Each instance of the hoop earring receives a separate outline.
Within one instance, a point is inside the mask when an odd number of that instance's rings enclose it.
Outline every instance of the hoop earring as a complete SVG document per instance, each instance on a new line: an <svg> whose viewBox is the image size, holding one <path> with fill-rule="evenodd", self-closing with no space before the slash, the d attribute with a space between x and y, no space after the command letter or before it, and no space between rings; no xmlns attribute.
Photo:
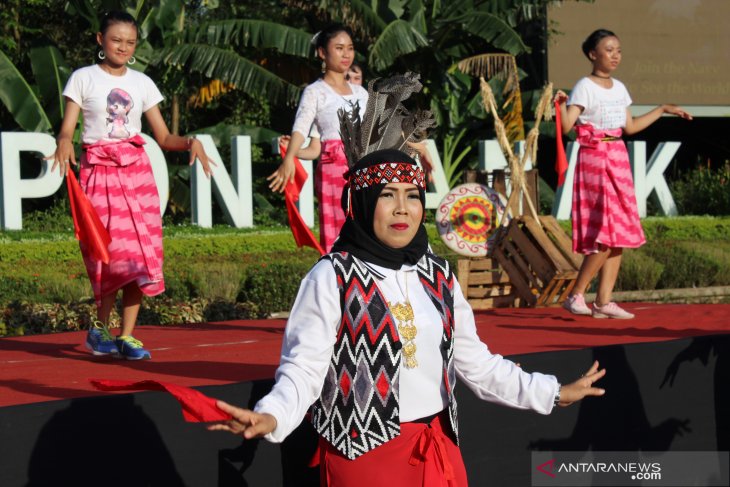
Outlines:
<svg viewBox="0 0 730 487"><path fill-rule="evenodd" d="M326 63L323 59L321 66L321 71L323 74L326 73Z"/></svg>
<svg viewBox="0 0 730 487"><path fill-rule="evenodd" d="M133 56L131 56L127 63L128 65L132 65L136 63L136 58Z"/></svg>
<svg viewBox="0 0 730 487"><path fill-rule="evenodd" d="M102 49L98 53L98 57L100 60L104 60L105 59L105 55Z"/></svg>

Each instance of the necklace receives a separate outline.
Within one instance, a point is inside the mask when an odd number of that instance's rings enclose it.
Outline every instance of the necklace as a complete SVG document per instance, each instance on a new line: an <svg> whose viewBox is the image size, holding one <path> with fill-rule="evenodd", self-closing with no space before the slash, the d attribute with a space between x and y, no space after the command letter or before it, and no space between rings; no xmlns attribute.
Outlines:
<svg viewBox="0 0 730 487"><path fill-rule="evenodd" d="M110 68L106 65L104 63L100 63L99 66L102 70L109 74L113 76L123 76L126 72L127 69L126 66L122 66L122 68L119 73L112 72L112 68Z"/></svg>
<svg viewBox="0 0 730 487"><path fill-rule="evenodd" d="M402 351L405 358L405 368L414 368L418 366L416 356L416 345L414 341L417 334L417 327L413 324L414 318L414 312L408 297L408 281L406 276L405 285L405 302L392 305L388 305L391 312L394 317L398 322L398 330L404 341Z"/></svg>
<svg viewBox="0 0 730 487"><path fill-rule="evenodd" d="M611 79L611 76L603 76L599 75L594 72L592 72L591 75L600 79Z"/></svg>
<svg viewBox="0 0 730 487"><path fill-rule="evenodd" d="M331 90L341 98L348 106L350 111L355 111L357 108L359 111L359 100L355 99L356 100L350 100L345 97L348 96L354 96L354 92L349 95L343 95L331 84L323 78L323 81L329 86Z"/></svg>

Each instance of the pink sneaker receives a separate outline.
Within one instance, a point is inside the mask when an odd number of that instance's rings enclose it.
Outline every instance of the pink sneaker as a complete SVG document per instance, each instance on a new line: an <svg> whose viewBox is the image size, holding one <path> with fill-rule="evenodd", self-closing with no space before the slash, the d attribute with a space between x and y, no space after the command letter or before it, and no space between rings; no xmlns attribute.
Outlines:
<svg viewBox="0 0 730 487"><path fill-rule="evenodd" d="M572 294L567 298L563 304L563 308L569 311L573 314L580 315L590 315L594 313L591 310L586 304L585 299L583 294Z"/></svg>
<svg viewBox="0 0 730 487"><path fill-rule="evenodd" d="M602 318L625 319L632 319L636 316L633 314L628 312L620 307L615 303L615 302L611 302L602 306L598 306L593 302L593 309L592 314L594 318Z"/></svg>

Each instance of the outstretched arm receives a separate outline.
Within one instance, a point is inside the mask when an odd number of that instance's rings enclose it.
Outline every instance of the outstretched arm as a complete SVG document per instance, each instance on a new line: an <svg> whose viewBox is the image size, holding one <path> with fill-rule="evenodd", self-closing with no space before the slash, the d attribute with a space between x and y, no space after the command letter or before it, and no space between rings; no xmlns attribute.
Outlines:
<svg viewBox="0 0 730 487"><path fill-rule="evenodd" d="M655 122L664 114L670 114L678 116L687 120L691 120L694 118L691 115L676 105L669 104L659 106L647 113L638 117L633 117L627 107L626 127L624 129L624 133L627 135L633 135L645 129Z"/></svg>
<svg viewBox="0 0 730 487"><path fill-rule="evenodd" d="M295 170L294 157L299 154L301 148L305 141L304 137L299 131L294 131L289 140L286 154L283 161L277 169L277 170L267 177L270 189L275 192L283 192L288 183L294 180Z"/></svg>
<svg viewBox="0 0 730 487"><path fill-rule="evenodd" d="M219 400L217 403L218 408L232 416L232 419L215 423L208 426L207 429L211 431L227 431L236 435L242 435L245 439L249 439L262 437L276 429L277 421L273 415L264 413L262 414L246 409L236 407Z"/></svg>
<svg viewBox="0 0 730 487"><path fill-rule="evenodd" d="M157 104L146 111L145 115L152 131L155 139L160 147L165 150L174 151L190 151L190 160L189 164L192 166L197 158L201 162L204 172L208 178L212 173L210 165L216 165L206 154L201 142L195 138L178 136L170 133Z"/></svg>
<svg viewBox="0 0 730 487"><path fill-rule="evenodd" d="M65 176L70 164L76 165L75 154L73 144L73 136L80 112L81 108L78 104L66 97L65 112L60 131L57 138L57 147L55 153L44 158L44 159L49 160L53 159L52 172L58 165L61 176Z"/></svg>
<svg viewBox="0 0 730 487"><path fill-rule="evenodd" d="M560 398L558 405L565 407L570 405L575 402L579 401L588 396L601 396L605 394L605 389L593 387L594 383L605 375L606 369L598 370L599 364L596 360L589 370L576 381L572 383L562 386L560 390Z"/></svg>
<svg viewBox="0 0 730 487"><path fill-rule="evenodd" d="M317 159L321 153L321 141L319 137L310 136L309 143L306 147L300 148L295 156L301 160L306 160L311 161ZM292 136L284 135L279 138L279 142L284 145L287 149Z"/></svg>

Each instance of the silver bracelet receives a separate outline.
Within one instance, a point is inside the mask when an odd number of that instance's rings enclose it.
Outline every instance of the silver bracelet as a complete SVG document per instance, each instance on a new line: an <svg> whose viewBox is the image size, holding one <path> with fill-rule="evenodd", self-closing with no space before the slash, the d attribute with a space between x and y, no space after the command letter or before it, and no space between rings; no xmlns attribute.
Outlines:
<svg viewBox="0 0 730 487"><path fill-rule="evenodd" d="M555 406L559 405L561 398L561 392L562 386L559 382L558 384L558 387L554 397L554 406Z"/></svg>

